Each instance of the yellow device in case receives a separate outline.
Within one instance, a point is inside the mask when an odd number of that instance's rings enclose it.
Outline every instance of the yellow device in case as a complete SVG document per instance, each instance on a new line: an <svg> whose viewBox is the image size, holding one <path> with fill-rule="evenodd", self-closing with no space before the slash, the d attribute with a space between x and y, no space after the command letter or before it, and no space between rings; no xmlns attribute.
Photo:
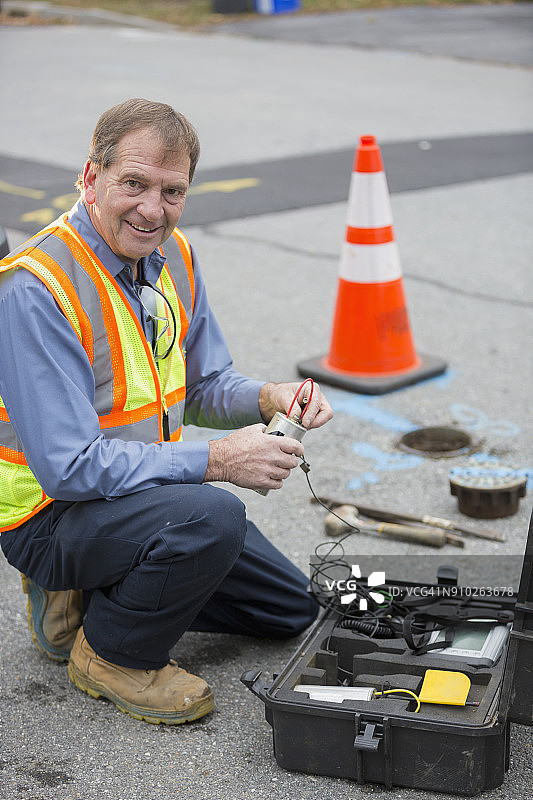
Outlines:
<svg viewBox="0 0 533 800"><path fill-rule="evenodd" d="M459 672L430 669L426 671L424 679L419 695L419 699L421 703L427 703L465 706L471 684L470 680L467 675Z"/></svg>

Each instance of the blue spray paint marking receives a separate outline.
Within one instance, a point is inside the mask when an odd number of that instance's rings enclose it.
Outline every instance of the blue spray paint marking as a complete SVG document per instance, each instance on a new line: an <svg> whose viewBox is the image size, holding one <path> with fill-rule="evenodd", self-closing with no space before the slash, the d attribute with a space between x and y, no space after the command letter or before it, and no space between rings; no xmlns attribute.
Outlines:
<svg viewBox="0 0 533 800"><path fill-rule="evenodd" d="M337 389L328 389L327 395L335 412L342 412L366 422L371 423L396 434L402 434L413 430L417 427L411 420L389 411L376 404L382 399L351 393ZM492 435L508 437L519 434L521 428L514 423L504 420L492 420L485 412L464 404L454 403L449 408L452 417L471 431L485 430ZM385 453L369 444L357 443L353 446L354 451L375 461L374 469L378 471L394 469L407 469L416 467L424 460L422 456L410 455L393 455ZM359 489L365 484L374 484L379 482L378 476L372 471L362 474L348 483L348 489ZM443 375L427 380L442 389L447 388L455 376L455 371L447 370ZM533 474L526 469L528 475Z"/></svg>
<svg viewBox="0 0 533 800"><path fill-rule="evenodd" d="M366 422L370 422L396 434L405 433L412 430L416 427L413 422L399 415L388 411L376 405L377 399L346 392L341 390L328 389L328 398L335 412L342 412ZM391 455L370 444L361 442L352 445L355 452L374 461L374 470L406 469L417 466L423 459L415 455ZM367 471L349 481L347 488L351 490L356 490L366 485L371 485L379 483L379 477L374 471Z"/></svg>
<svg viewBox="0 0 533 800"><path fill-rule="evenodd" d="M475 453L470 457L469 462L473 462L473 466L480 465L501 464L501 459L497 456L491 455L487 453ZM527 482L526 487L530 489L533 484L533 467L516 468L515 470L511 465L511 470L517 474L525 474L527 477Z"/></svg>
<svg viewBox="0 0 533 800"><path fill-rule="evenodd" d="M384 452L375 446L365 442L359 442L352 445L352 450L359 455L375 461L374 468L380 470L398 470L409 469L419 465L424 461L423 457L411 454L393 454Z"/></svg>
<svg viewBox="0 0 533 800"><path fill-rule="evenodd" d="M412 430L416 427L413 422L406 418L375 405L379 401L375 399L334 389L329 389L327 395L335 412L342 412L396 433L404 433ZM461 424L471 430L477 431L485 429L493 435L507 437L520 434L520 427L516 424L506 420L492 420L485 412L465 404L455 403L449 406L450 414ZM439 381L441 376L432 380Z"/></svg>
<svg viewBox="0 0 533 800"><path fill-rule="evenodd" d="M334 390L328 390L327 396L335 412L342 412L362 420L373 423L381 427L396 433L403 433L412 430L415 426L411 421L394 413L385 410L373 404L377 402L365 396Z"/></svg>
<svg viewBox="0 0 533 800"><path fill-rule="evenodd" d="M461 424L473 431L487 430L491 435L507 437L516 435L520 433L520 428L517 424L504 420L491 420L486 413L480 410L464 404L455 403L450 406L450 411L454 418Z"/></svg>
<svg viewBox="0 0 533 800"><path fill-rule="evenodd" d="M384 452L377 447L366 442L359 442L352 445L352 449L356 454L374 461L374 469L381 471L401 470L414 468L423 462L423 457L409 454L392 454ZM354 490L360 488L365 484L375 484L379 482L378 476L373 472L364 472L357 478L352 479L348 484L348 489Z"/></svg>
<svg viewBox="0 0 533 800"><path fill-rule="evenodd" d="M348 482L347 487L350 490L356 490L362 488L366 484L375 484L379 483L379 478L375 473L369 472L364 472L357 478L355 478Z"/></svg>
<svg viewBox="0 0 533 800"><path fill-rule="evenodd" d="M497 456L491 455L487 453L483 453L479 452L481 453L476 453L471 455L471 460L476 462L485 463L485 462L492 463L499 463L501 459Z"/></svg>

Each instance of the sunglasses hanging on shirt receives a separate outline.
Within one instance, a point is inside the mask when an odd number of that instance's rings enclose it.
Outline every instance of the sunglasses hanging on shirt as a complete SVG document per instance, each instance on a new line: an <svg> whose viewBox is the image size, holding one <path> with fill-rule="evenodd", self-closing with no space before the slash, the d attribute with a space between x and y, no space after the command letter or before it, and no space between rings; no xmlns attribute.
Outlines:
<svg viewBox="0 0 533 800"><path fill-rule="evenodd" d="M168 357L174 345L177 333L177 328L175 314L170 303L160 289L148 281L141 279L137 283L139 287L138 292L139 299L153 326L152 349L156 361L162 360Z"/></svg>

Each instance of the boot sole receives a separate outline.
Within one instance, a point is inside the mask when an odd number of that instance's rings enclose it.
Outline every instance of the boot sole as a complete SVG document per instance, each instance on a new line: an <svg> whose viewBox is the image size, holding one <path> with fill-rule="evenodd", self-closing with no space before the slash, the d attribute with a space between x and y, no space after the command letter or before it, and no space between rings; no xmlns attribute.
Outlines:
<svg viewBox="0 0 533 800"><path fill-rule="evenodd" d="M23 592L27 595L27 622L33 643L38 650L47 655L50 659L59 663L68 661L70 652L65 650L54 647L46 638L41 628L36 628L35 623L35 618L42 619L46 610L46 596L39 586L25 576L25 575L21 575Z"/></svg>
<svg viewBox="0 0 533 800"><path fill-rule="evenodd" d="M119 710L139 720L154 724L160 724L175 725L196 720L208 714L214 707L214 700L212 692L192 707L187 712L163 711L157 711L141 706L129 703L102 684L89 678L71 659L68 665L68 674L70 679L78 688L96 699L104 697L111 701Z"/></svg>

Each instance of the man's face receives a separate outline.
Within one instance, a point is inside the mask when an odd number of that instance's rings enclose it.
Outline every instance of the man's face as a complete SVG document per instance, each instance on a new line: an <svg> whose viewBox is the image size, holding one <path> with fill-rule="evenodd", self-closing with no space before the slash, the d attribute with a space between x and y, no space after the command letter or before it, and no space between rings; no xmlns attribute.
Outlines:
<svg viewBox="0 0 533 800"><path fill-rule="evenodd" d="M85 167L83 181L83 197L95 228L116 255L124 262L135 266L140 258L147 256L157 247L169 238L182 213L189 184L190 157L185 154L165 155L157 133L151 128L144 128L125 135L118 143L116 160L109 168L99 170L88 161Z"/></svg>

